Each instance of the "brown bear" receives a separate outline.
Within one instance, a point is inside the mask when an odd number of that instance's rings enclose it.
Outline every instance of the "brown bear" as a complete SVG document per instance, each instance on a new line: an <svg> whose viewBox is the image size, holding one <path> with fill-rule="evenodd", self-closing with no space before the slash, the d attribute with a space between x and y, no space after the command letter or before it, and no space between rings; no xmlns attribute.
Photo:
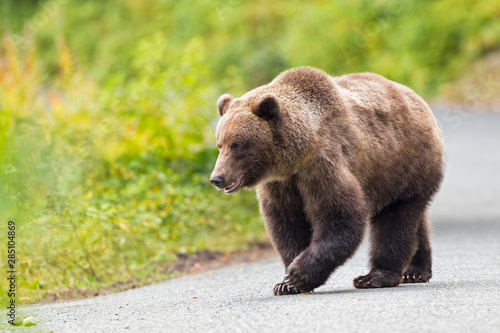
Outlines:
<svg viewBox="0 0 500 333"><path fill-rule="evenodd" d="M397 286L401 283L426 282L431 278L431 248L429 240L429 224L428 207L443 178L443 144L440 129L429 107L424 100L409 88L372 73L351 74L333 78L320 70L308 67L300 67L283 72L270 83L250 91L235 100L227 94L221 96L217 103L221 118L217 126L216 139L220 151L210 182L227 193L233 193L244 187L256 187L261 211L274 244L284 263L286 275L274 288L274 295L294 294L311 291L324 283L335 269L351 257L361 242L365 226L369 220L371 243L371 269L368 274L354 279L355 288L372 288Z"/></svg>

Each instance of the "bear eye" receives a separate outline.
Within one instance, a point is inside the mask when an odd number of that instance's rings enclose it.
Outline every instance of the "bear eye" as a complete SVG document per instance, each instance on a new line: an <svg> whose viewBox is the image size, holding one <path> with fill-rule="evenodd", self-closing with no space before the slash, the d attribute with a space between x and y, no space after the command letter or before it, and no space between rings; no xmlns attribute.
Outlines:
<svg viewBox="0 0 500 333"><path fill-rule="evenodd" d="M234 143L231 145L231 149L236 149L240 148L241 144L240 146L240 143Z"/></svg>

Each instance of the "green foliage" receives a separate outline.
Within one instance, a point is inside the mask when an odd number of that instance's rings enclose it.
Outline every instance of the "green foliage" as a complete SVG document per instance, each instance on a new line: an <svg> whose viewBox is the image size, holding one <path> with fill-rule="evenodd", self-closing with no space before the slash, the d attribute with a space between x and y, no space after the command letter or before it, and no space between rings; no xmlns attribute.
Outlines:
<svg viewBox="0 0 500 333"><path fill-rule="evenodd" d="M214 190L207 180L217 156L213 135L217 113L213 105L218 93L205 61L207 49L202 39L194 37L181 49L172 47L160 33L138 41L131 64L135 76L126 80L121 73L110 73L108 81L100 89L75 66L67 47L60 43L58 51L59 74L53 78L52 86L46 87L41 78L39 60L32 51L32 60L17 55L19 50L9 38L5 39L4 46L6 52L0 109L1 135L1 190L2 220L15 219L17 224L19 286L26 301L33 301L43 296L45 292L56 293L64 291L67 285L76 288L97 288L121 281L166 275L156 263L174 260L177 253L191 253L201 248L235 250L264 237L264 229L257 211L255 196L249 192L230 197Z"/></svg>
<svg viewBox="0 0 500 333"><path fill-rule="evenodd" d="M500 42L500 4L494 0L425 1L367 0L343 1L288 1L198 0L191 2L165 0L121 1L46 0L39 2L39 10L26 18L23 30L19 28L18 19L6 20L19 36L19 40L31 39L36 42L46 74L54 75L58 68L57 49L53 39L63 38L76 55L79 63L86 72L102 81L107 81L110 73L119 72L127 78L134 75L134 68L130 65L136 51L136 45L142 40L156 34L162 34L172 49L183 48L195 37L203 39L207 48L206 63L222 88L237 91L222 82L230 68L238 68L246 87L253 87L269 80L286 68L301 65L315 66L334 74L364 71L373 71L405 84L428 96L437 96L442 85L463 75L471 62L499 48ZM4 11L13 10L13 0L9 0L3 5ZM32 10L34 2L27 1L24 7L23 13Z"/></svg>
<svg viewBox="0 0 500 333"><path fill-rule="evenodd" d="M38 301L45 293L58 294L68 288L93 289L132 279L145 280L166 275L158 263L172 261L178 253L191 253L201 248L233 250L265 237L254 194L245 192L230 196L214 190L207 181L216 158L213 135L217 116L215 102L220 94L229 92L236 96L271 79L285 68L302 65L316 66L336 75L350 72L373 71L405 84L428 96L437 95L444 84L461 76L473 62L498 49L500 44L500 4L496 1L346 1L287 1L197 0L193 2L162 0L110 0L106 1L62 0L21 1L7 0L0 5L2 44L0 48L0 219L16 219L17 226L19 286L23 303ZM0 294L5 297L5 284L0 284ZM5 271L5 261L0 261L0 269Z"/></svg>

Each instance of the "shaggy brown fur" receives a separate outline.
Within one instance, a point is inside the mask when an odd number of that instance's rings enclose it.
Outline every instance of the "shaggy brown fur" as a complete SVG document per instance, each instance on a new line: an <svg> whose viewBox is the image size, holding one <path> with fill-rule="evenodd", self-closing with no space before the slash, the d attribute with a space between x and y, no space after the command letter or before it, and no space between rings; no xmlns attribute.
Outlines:
<svg viewBox="0 0 500 333"><path fill-rule="evenodd" d="M256 186L261 210L271 237L284 262L286 273L284 280L275 286L274 293L278 295L311 291L325 282L333 271L351 257L361 242L366 221L370 221L371 241L371 270L367 275L356 278L353 285L358 288L386 287L395 286L402 282L427 282L431 276L431 253L427 207L442 181L443 145L439 128L428 105L411 89L375 74L365 73L332 77L319 70L306 67L285 71L270 83L255 89L236 99L227 94L220 97L218 105L220 117L216 137L220 153L210 181L230 194L244 187Z"/></svg>

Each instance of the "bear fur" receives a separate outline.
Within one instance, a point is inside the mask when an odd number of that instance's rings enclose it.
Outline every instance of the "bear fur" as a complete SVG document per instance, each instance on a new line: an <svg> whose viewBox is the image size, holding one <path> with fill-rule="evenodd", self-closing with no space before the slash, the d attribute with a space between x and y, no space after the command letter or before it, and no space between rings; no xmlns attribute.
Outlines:
<svg viewBox="0 0 500 333"><path fill-rule="evenodd" d="M369 223L371 250L371 269L368 274L354 279L354 287L359 288L392 287L401 283L426 282L432 277L428 207L443 178L443 144L440 129L429 107L424 100L409 88L372 73L349 74L334 78L320 70L308 67L300 67L283 72L270 83L253 90L236 99L227 94L221 96L217 103L221 117L217 126L216 139L220 152L210 181L230 194L244 187L256 187L261 211L273 243L280 255L285 267L285 279L273 288L276 295L293 294L311 291L324 283L335 269L351 257L361 242L365 228Z"/></svg>

